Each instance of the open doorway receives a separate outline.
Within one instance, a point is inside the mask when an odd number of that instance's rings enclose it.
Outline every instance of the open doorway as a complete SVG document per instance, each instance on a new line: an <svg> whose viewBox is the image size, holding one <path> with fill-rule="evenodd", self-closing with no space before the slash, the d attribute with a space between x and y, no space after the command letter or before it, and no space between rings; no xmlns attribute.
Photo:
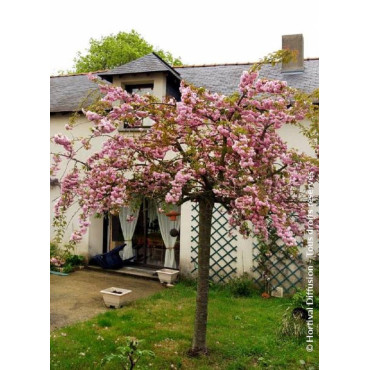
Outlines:
<svg viewBox="0 0 370 370"><path fill-rule="evenodd" d="M180 236L172 237L168 237L169 230L176 228L180 233L179 223L176 224L164 215L158 214L157 208L153 201L145 199L141 205L137 217L137 221L132 238L132 247L134 255L133 265L152 267L158 268L167 267L177 268L179 264ZM110 215L107 224L104 225L107 230L109 250L125 243L124 233L122 231L121 222L119 216ZM173 250L166 249L166 243L168 246L170 242L173 246ZM167 238L165 243L164 238Z"/></svg>

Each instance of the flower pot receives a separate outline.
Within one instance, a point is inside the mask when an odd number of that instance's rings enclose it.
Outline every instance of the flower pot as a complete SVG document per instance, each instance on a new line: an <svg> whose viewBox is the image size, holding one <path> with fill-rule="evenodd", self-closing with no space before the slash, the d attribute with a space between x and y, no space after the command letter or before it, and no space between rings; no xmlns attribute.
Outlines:
<svg viewBox="0 0 370 370"><path fill-rule="evenodd" d="M156 271L158 275L160 282L163 283L171 284L176 281L176 280L178 276L179 272L178 270L164 269L166 268L159 270Z"/></svg>
<svg viewBox="0 0 370 370"><path fill-rule="evenodd" d="M123 306L125 295L130 293L133 291L129 290L120 288L112 287L99 291L102 293L105 305L110 308L118 308Z"/></svg>
<svg viewBox="0 0 370 370"><path fill-rule="evenodd" d="M283 289L282 287L277 287L271 292L271 296L281 298L284 296Z"/></svg>

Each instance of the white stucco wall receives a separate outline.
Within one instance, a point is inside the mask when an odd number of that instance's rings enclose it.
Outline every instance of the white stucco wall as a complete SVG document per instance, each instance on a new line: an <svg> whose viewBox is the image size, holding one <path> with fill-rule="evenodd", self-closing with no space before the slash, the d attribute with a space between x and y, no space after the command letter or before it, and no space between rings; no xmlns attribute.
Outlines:
<svg viewBox="0 0 370 370"><path fill-rule="evenodd" d="M103 218L98 218L92 217L91 222L88 233L88 250L89 256L95 256L96 254L100 254L102 253L103 245Z"/></svg>
<svg viewBox="0 0 370 370"><path fill-rule="evenodd" d="M294 148L299 150L311 156L315 156L314 150L310 146L308 140L300 131L299 127L291 125L285 125L278 130L279 133L283 140L287 142L289 148ZM309 121L305 120L301 122L307 127L309 126Z"/></svg>
<svg viewBox="0 0 370 370"><path fill-rule="evenodd" d="M84 118L79 119L74 129L71 131L66 130L65 126L69 121L69 115L65 114L56 114L50 116L50 137L60 133L69 137L82 137L87 136L92 133L88 130L92 125ZM73 231L78 229L79 206L76 204L69 209L66 214L66 220L68 225L66 229L63 241L64 243L68 242L70 236ZM102 242L100 242L100 247L98 247L99 242L90 236L90 229L89 232L84 235L82 241L76 245L75 253L83 255L87 257L89 254L89 246L91 242L95 249L102 248ZM51 189L50 216L51 220L50 229L50 239L52 240L56 234L52 224L52 220L54 213L53 209L55 202L60 195L60 186L53 186ZM77 159L84 161L94 152L100 148L105 138L99 137L92 140L92 148L88 151L84 150L84 149L78 152ZM60 178L67 169L67 171L73 168L74 162L63 158L63 159L59 166L61 170L52 178ZM51 143L50 148L52 152L63 152L63 148L61 146ZM98 221L93 221L95 226L100 227ZM95 231L92 236L95 236L99 231Z"/></svg>

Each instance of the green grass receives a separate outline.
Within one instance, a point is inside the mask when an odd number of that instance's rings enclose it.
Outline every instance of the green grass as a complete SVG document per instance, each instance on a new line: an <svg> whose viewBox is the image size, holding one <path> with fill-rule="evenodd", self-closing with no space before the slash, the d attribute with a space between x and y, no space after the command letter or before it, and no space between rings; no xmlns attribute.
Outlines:
<svg viewBox="0 0 370 370"><path fill-rule="evenodd" d="M105 355L116 352L116 347L124 345L126 335L144 340L141 347L155 352L156 358L140 359L136 369L218 369L237 370L254 368L259 369L318 369L318 337L314 343L314 351L310 353L306 351L305 340L281 339L277 333L285 310L292 302L288 299L271 299L265 300L257 296L245 298L234 298L227 290L215 289L210 290L207 341L210 355L199 358L190 358L185 354L191 345L195 304L195 291L193 287L180 282L175 288L165 290L146 299L137 301L121 309L110 310L88 321L51 332L51 369L101 369L100 362ZM120 363L112 361L104 366L104 369L122 369ZM318 323L318 313L315 309L315 324ZM302 359L306 364L301 364Z"/></svg>

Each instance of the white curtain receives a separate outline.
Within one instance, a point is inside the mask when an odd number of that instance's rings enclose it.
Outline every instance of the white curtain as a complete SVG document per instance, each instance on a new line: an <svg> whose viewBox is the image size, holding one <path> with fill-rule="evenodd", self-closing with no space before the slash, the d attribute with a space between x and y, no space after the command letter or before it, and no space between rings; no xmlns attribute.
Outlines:
<svg viewBox="0 0 370 370"><path fill-rule="evenodd" d="M133 257L134 255L132 247L132 240L137 223L138 219L139 210L140 206L135 212L129 207L124 207L120 209L119 215L120 223L125 242L126 246L124 248L120 253L122 259L124 260ZM127 217L134 217L133 221L127 221Z"/></svg>
<svg viewBox="0 0 370 370"><path fill-rule="evenodd" d="M177 216L176 221L172 221L167 217L165 213L161 213L157 210L158 220L162 238L164 242L166 249L164 267L172 268L176 269L177 267L175 259L175 253L174 249L176 241L179 236L173 237L170 234L170 230L174 228L180 231L180 216ZM179 209L177 206L174 210L179 213Z"/></svg>

